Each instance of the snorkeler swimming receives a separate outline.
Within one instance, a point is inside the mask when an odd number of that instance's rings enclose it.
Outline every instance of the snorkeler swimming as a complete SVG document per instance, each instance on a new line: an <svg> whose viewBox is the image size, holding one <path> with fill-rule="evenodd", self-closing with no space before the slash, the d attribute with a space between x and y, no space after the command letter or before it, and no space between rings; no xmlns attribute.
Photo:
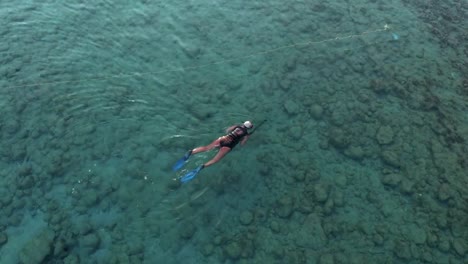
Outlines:
<svg viewBox="0 0 468 264"><path fill-rule="evenodd" d="M180 178L180 182L184 183L189 181L196 177L199 172L203 169L219 161L228 153L239 143L244 146L249 137L255 130L253 125L251 121L246 121L242 124L233 125L225 130L227 134L223 136L218 138L208 145L195 148L187 151L185 155L174 164L173 170L176 171L182 168L191 155L196 154L202 152L208 151L214 148L219 148L218 152L214 158L207 162L199 166L195 169L189 172ZM266 121L265 120L256 127L257 128ZM249 132L250 129L254 129L253 130Z"/></svg>

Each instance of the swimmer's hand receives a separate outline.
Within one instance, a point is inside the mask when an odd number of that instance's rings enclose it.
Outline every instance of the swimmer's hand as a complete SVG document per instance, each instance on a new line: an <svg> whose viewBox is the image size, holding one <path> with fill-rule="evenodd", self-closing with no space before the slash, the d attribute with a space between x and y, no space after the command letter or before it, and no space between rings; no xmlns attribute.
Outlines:
<svg viewBox="0 0 468 264"><path fill-rule="evenodd" d="M249 135L246 136L242 139L240 143L241 143L241 146L245 145L245 144L249 137Z"/></svg>
<svg viewBox="0 0 468 264"><path fill-rule="evenodd" d="M232 132L237 125L234 125L229 127L224 131L227 133L228 133Z"/></svg>

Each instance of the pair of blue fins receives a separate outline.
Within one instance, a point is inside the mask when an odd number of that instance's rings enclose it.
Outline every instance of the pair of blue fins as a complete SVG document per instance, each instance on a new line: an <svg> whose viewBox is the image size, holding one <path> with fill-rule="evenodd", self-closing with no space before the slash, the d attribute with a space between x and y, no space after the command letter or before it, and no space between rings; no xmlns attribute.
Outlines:
<svg viewBox="0 0 468 264"><path fill-rule="evenodd" d="M196 177L199 172L204 168L204 165L202 164L195 169L188 172L183 176L180 179L181 183L185 183L191 180ZM173 171L177 171L181 169L185 164L191 155L192 151L190 150L172 166Z"/></svg>
<svg viewBox="0 0 468 264"><path fill-rule="evenodd" d="M205 167L203 163L202 165L200 165L195 169L188 172L180 178L180 183L185 183L195 178L200 171ZM177 171L181 169L192 154L192 150L190 150L186 152L184 156L177 161L172 167L173 171ZM266 119L262 121L248 134L252 135L256 130L257 129L264 124L267 120Z"/></svg>

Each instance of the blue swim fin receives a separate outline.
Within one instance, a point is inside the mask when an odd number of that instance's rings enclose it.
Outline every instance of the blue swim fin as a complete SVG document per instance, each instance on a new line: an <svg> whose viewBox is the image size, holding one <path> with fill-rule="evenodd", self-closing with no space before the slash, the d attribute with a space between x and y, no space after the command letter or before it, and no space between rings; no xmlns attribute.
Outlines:
<svg viewBox="0 0 468 264"><path fill-rule="evenodd" d="M175 171L176 171L182 168L187 160L188 160L192 152L192 150L189 150L186 154L175 163L172 168L174 172Z"/></svg>
<svg viewBox="0 0 468 264"><path fill-rule="evenodd" d="M191 180L196 177L199 172L204 168L204 165L201 165L195 169L191 171L190 171L180 178L181 183L185 183Z"/></svg>
<svg viewBox="0 0 468 264"><path fill-rule="evenodd" d="M172 168L174 172L175 171L176 171L180 169L184 166L186 159L182 158L180 159L174 164Z"/></svg>

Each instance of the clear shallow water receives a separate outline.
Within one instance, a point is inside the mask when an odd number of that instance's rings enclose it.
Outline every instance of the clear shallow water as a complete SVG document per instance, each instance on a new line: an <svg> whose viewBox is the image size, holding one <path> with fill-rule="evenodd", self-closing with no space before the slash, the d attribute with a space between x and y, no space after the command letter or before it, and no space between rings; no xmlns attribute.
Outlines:
<svg viewBox="0 0 468 264"><path fill-rule="evenodd" d="M394 1L346 2L245 2L139 3L120 1L89 4L29 3L1 4L0 79L1 131L1 176L0 259L2 263L152 263L463 263L467 259L466 156L467 114L466 94L466 38L461 30L466 27L466 5L455 1L452 5ZM195 181L180 186L171 166L187 149L211 142L229 125L252 118L254 123L267 118L269 122L253 135L246 147L238 147L219 164L202 171ZM208 160L214 152L191 157L188 169Z"/></svg>

